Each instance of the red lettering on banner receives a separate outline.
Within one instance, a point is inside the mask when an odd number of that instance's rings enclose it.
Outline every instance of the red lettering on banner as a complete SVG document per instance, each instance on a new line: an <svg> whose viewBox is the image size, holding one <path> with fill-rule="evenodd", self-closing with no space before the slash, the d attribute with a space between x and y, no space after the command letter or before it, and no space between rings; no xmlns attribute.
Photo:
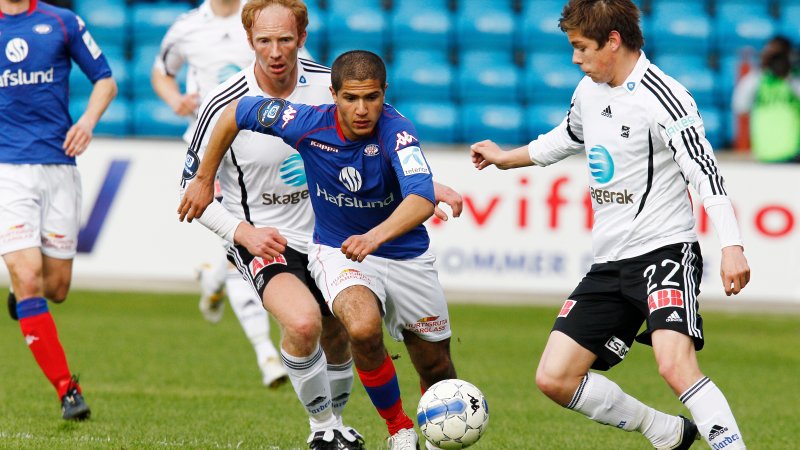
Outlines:
<svg viewBox="0 0 800 450"><path fill-rule="evenodd" d="M558 228L558 213L561 205L564 205L568 203L566 199L560 196L559 192L561 185L569 181L568 177L564 176L557 179L552 183L550 193L546 201L550 209L550 215L549 226L552 230Z"/></svg>
<svg viewBox="0 0 800 450"><path fill-rule="evenodd" d="M794 226L794 216L790 210L780 205L768 205L758 211L755 218L755 225L757 230L764 235L771 237L781 237L790 233ZM769 227L765 224L767 216L778 216L783 222L782 227Z"/></svg>
<svg viewBox="0 0 800 450"><path fill-rule="evenodd" d="M558 317L566 317L569 313L576 303L576 301L572 300L566 300L561 309L558 315Z"/></svg>
<svg viewBox="0 0 800 450"><path fill-rule="evenodd" d="M283 255L278 255L274 260L268 261L263 258L259 257L254 257L249 266L251 276L255 277L260 270L270 265L275 264L280 264L287 265L287 261Z"/></svg>
<svg viewBox="0 0 800 450"><path fill-rule="evenodd" d="M585 222L584 226L586 230L591 230L593 226L594 216L593 218L594 212L592 205L593 203L588 191L584 198L583 204L585 211L586 216L585 217Z"/></svg>
<svg viewBox="0 0 800 450"><path fill-rule="evenodd" d="M662 289L664 290L653 291L648 297L648 307L650 312L666 307L683 307L684 304L681 291L674 289Z"/></svg>
<svg viewBox="0 0 800 450"><path fill-rule="evenodd" d="M464 195L464 203L467 209L475 219L476 222L479 227L484 225L484 224L492 213L494 209L500 202L500 197L496 196L492 197L490 202L488 206L482 211L477 209L471 197Z"/></svg>
<svg viewBox="0 0 800 450"><path fill-rule="evenodd" d="M523 196L519 198L518 206L519 204L518 213L518 219L517 223L519 228L523 229L527 226L528 200ZM528 179L525 177L521 177L519 181L520 185L524 187L528 185Z"/></svg>

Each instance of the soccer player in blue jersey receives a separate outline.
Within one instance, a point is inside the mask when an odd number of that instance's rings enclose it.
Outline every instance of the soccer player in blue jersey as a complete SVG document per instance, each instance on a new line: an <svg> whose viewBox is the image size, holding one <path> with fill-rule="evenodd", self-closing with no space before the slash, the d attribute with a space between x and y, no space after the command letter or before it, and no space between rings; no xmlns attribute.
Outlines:
<svg viewBox="0 0 800 450"><path fill-rule="evenodd" d="M434 187L429 166L421 150L414 126L385 101L386 68L378 55L364 51L351 51L340 55L333 64L331 74L334 105L310 106L275 98L244 97L230 103L219 119L206 149L206 154L185 194L179 210L181 220L199 217L212 199L216 163L242 128L280 137L298 150L304 161L312 206L317 217L312 242L309 246L309 268L335 316L341 320L349 334L357 372L374 405L387 424L390 449L418 448L418 439L411 420L404 413L394 366L383 343L381 318L393 338L404 342L419 376L423 391L438 380L456 377L449 346L451 333L447 307L429 247L429 237L422 223L434 213ZM271 250L276 257L282 250L279 246Z"/></svg>
<svg viewBox="0 0 800 450"><path fill-rule="evenodd" d="M76 378L72 376L46 299L61 304L68 294L80 223L81 185L75 158L86 150L91 140L94 127L118 90L105 57L87 30L82 20L70 11L32 0L0 0L0 47L6 51L0 58L0 110L4 111L0 131L0 252L9 272L13 290L8 299L9 313L19 323L26 342L43 372L54 387L62 404L62 417L70 421L89 418L90 410L84 400ZM74 124L68 112L68 82L72 59L94 84L86 111Z"/></svg>

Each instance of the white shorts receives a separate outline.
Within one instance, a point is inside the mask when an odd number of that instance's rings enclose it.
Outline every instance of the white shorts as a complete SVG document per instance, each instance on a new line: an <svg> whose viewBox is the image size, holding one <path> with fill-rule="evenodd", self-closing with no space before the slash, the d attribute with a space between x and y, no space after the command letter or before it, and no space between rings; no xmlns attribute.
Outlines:
<svg viewBox="0 0 800 450"><path fill-rule="evenodd" d="M80 176L76 166L65 165L6 164L0 162L0 232L0 255L24 249L40 247L43 255L59 259L72 259L76 255L78 235L80 228L81 200L82 191Z"/></svg>
<svg viewBox="0 0 800 450"><path fill-rule="evenodd" d="M360 263L347 259L340 249L312 243L309 247L309 269L321 291L330 310L334 310L333 303L338 294L346 288L355 285L362 285L373 291L381 303L384 323L390 335L397 341L403 341L402 330L409 330L425 341L436 342L449 338L451 334L448 309L437 271L434 267L435 258L432 253L426 252L418 257L406 260L395 260L369 255Z"/></svg>

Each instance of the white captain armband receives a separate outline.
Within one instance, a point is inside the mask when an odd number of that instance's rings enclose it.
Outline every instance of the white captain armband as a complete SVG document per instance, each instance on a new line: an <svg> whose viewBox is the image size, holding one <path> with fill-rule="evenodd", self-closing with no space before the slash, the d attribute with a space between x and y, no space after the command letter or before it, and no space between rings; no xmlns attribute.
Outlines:
<svg viewBox="0 0 800 450"><path fill-rule="evenodd" d="M715 227L721 248L736 245L743 245L737 221L730 199L726 196L712 196L704 199L704 207L707 214Z"/></svg>

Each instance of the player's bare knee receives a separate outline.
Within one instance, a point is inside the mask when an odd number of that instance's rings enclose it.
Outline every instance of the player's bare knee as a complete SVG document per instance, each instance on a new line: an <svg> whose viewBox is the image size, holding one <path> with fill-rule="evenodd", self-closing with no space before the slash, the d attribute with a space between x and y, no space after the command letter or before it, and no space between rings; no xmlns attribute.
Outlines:
<svg viewBox="0 0 800 450"><path fill-rule="evenodd" d="M348 332L352 346L357 349L361 353L371 353L383 347L382 330L379 322L377 326L368 321L354 323L349 327Z"/></svg>
<svg viewBox="0 0 800 450"><path fill-rule="evenodd" d="M572 397L579 383L572 383L568 380L562 377L554 376L543 370L537 370L535 380L537 388L550 399L562 405L566 405Z"/></svg>
<svg viewBox="0 0 800 450"><path fill-rule="evenodd" d="M320 338L322 326L319 320L314 320L314 317L298 316L287 321L283 325L286 336L299 345L303 342L316 343Z"/></svg>

